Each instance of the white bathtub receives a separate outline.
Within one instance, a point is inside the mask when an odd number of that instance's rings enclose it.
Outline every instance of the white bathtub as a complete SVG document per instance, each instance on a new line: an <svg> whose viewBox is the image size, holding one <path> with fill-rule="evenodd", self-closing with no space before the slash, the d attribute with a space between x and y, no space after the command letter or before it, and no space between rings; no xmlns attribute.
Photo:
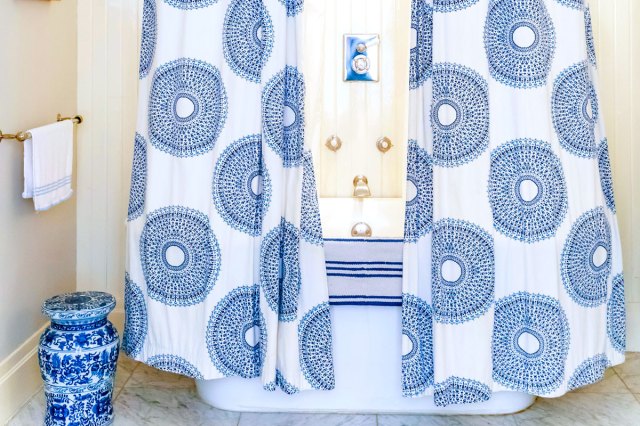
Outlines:
<svg viewBox="0 0 640 426"><path fill-rule="evenodd" d="M435 405L432 397L418 398L403 398L401 390L401 308L384 306L332 306L333 340L336 386L333 391L309 391L290 396L279 390L272 392L264 391L259 379L228 378L217 380L197 381L197 392L204 401L217 408L233 411L266 412L387 413L458 414L506 414L524 410L534 402L534 396L518 392L495 392L489 402L441 407Z"/></svg>

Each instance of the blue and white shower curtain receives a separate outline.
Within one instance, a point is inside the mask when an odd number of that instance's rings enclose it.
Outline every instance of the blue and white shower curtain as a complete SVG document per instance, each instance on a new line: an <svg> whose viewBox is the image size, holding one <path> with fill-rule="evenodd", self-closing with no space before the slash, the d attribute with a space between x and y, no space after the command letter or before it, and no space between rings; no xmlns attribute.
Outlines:
<svg viewBox="0 0 640 426"><path fill-rule="evenodd" d="M581 0L412 0L412 39L410 77L410 109L403 293L403 390L406 397L434 394L437 405L486 401L495 391L517 391L552 397L603 378L605 368L623 362L625 346L625 314L621 251L605 130L598 98L595 55L588 6Z"/></svg>
<svg viewBox="0 0 640 426"><path fill-rule="evenodd" d="M129 209L125 294L126 321L123 346L127 354L154 367L200 379L213 379L230 376L260 377L266 389L292 393L307 389L330 389L334 387L330 321L322 236L311 153L304 145L304 75L297 69L302 0L144 0L138 114Z"/></svg>

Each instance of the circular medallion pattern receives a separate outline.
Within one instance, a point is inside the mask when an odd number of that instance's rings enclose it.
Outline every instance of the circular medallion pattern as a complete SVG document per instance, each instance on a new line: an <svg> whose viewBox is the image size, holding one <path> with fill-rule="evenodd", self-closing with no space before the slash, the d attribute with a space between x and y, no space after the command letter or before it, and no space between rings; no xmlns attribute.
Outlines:
<svg viewBox="0 0 640 426"><path fill-rule="evenodd" d="M434 11L439 12L453 12L467 8L477 3L479 0L433 0L433 5Z"/></svg>
<svg viewBox="0 0 640 426"><path fill-rule="evenodd" d="M155 368L165 371L189 377L200 380L204 379L203 375L200 373L196 367L185 359L179 356L168 354L161 354L150 357L146 362L149 365Z"/></svg>
<svg viewBox="0 0 640 426"><path fill-rule="evenodd" d="M143 136L136 132L134 143L133 162L132 167L130 193L128 209L128 221L131 221L141 216L144 210L147 178L147 153L146 142Z"/></svg>
<svg viewBox="0 0 640 426"><path fill-rule="evenodd" d="M306 151L303 155L303 172L302 195L302 202L301 225L300 234L304 240L312 244L319 245L323 245L323 236L315 176L312 155L310 151Z"/></svg>
<svg viewBox="0 0 640 426"><path fill-rule="evenodd" d="M570 391L596 382L604 378L605 370L610 366L610 362L603 352L585 360L578 366L568 381L567 390Z"/></svg>
<svg viewBox="0 0 640 426"><path fill-rule="evenodd" d="M407 242L416 242L433 229L433 169L432 160L427 151L420 147L415 140L409 140L408 147L407 174L407 195L404 230L404 240Z"/></svg>
<svg viewBox="0 0 640 426"><path fill-rule="evenodd" d="M216 306L210 317L206 331L206 343L211 360L217 369L226 376L239 376L245 378L253 378L261 375L267 344L267 331L265 322L260 309L259 285L238 287L227 294Z"/></svg>
<svg viewBox="0 0 640 426"><path fill-rule="evenodd" d="M148 327L148 322L146 304L144 296L139 286L132 281L128 273L125 273L125 292L124 296L125 308L125 318L124 333L122 343L122 349L130 357L135 358L141 351L147 335Z"/></svg>
<svg viewBox="0 0 640 426"><path fill-rule="evenodd" d="M546 84L555 51L555 31L551 17L548 12L543 0L490 0L485 26L484 43L489 65L489 71L493 78L505 85L522 89L538 87Z"/></svg>
<svg viewBox="0 0 640 426"><path fill-rule="evenodd" d="M424 393L434 382L433 343L433 330L431 309L425 301L416 296L404 293L403 297L402 316L403 338L403 348L408 346L410 350L405 350L402 357L402 377L403 395L407 397L418 396Z"/></svg>
<svg viewBox="0 0 640 426"><path fill-rule="evenodd" d="M433 24L433 8L424 0L412 0L411 25L411 35L410 66L410 89L415 89L419 87L431 76L432 68Z"/></svg>
<svg viewBox="0 0 640 426"><path fill-rule="evenodd" d="M624 279L622 273L613 277L612 286L612 291L607 306L607 333L614 349L623 354L626 350L626 315L625 300Z"/></svg>
<svg viewBox="0 0 640 426"><path fill-rule="evenodd" d="M230 226L235 229L253 236L261 235L262 221L270 203L272 188L270 177L262 160L261 135L257 134L244 137L234 142L223 151L216 164L213 176L212 187L213 202L222 219Z"/></svg>
<svg viewBox="0 0 640 426"><path fill-rule="evenodd" d="M557 299L545 295L522 292L518 292L496 301L492 347L493 357L493 377L495 381L511 389L532 394L543 395L553 392L561 385L564 379L565 364L569 348L570 334L568 320Z"/></svg>
<svg viewBox="0 0 640 426"><path fill-rule="evenodd" d="M264 386L265 390L274 391L279 387L284 393L288 395L292 395L298 393L299 389L287 381L279 369L276 369L276 376L274 381L269 383Z"/></svg>
<svg viewBox="0 0 640 426"><path fill-rule="evenodd" d="M593 307L601 305L606 301L608 280L611 269L611 230L606 216L602 207L598 207L581 215L574 224L566 241L561 256L561 273L564 286L571 298L580 305L586 307Z"/></svg>
<svg viewBox="0 0 640 426"><path fill-rule="evenodd" d="M489 202L492 210L495 229L508 237L528 243L532 243L550 238L554 235L566 216L568 206L567 187L561 162L553 152L550 144L544 141L529 139L518 139L499 146L492 153L488 188Z"/></svg>
<svg viewBox="0 0 640 426"><path fill-rule="evenodd" d="M301 283L299 252L299 246L300 234L296 227L282 218L281 224L273 229L264 237L261 248L260 269L260 279L264 294L270 308L277 314L280 321L290 322L296 319L298 310L298 299Z"/></svg>
<svg viewBox="0 0 640 426"><path fill-rule="evenodd" d="M556 0L558 3L574 9L582 10L584 8L585 4L584 5L584 0Z"/></svg>
<svg viewBox="0 0 640 426"><path fill-rule="evenodd" d="M142 79L148 75L152 65L156 47L157 35L157 23L156 0L144 0L143 9L141 43L139 70L139 78Z"/></svg>
<svg viewBox="0 0 640 426"><path fill-rule="evenodd" d="M433 65L433 102L430 113L434 139L433 144L433 161L436 166L453 167L472 161L485 151L489 143L489 113L488 86L486 82L478 73L471 69L457 64L443 63Z"/></svg>
<svg viewBox="0 0 640 426"><path fill-rule="evenodd" d="M207 296L216 282L220 268L221 256L218 242L210 226L208 217L199 211L179 206L171 206L156 210L149 214L140 239L140 254L149 297L166 305L173 306L189 306L202 302Z"/></svg>
<svg viewBox="0 0 640 426"><path fill-rule="evenodd" d="M304 0L278 0L286 7L287 15L287 16L292 17L296 16L297 14L303 10L304 2Z"/></svg>
<svg viewBox="0 0 640 426"><path fill-rule="evenodd" d="M164 2L176 8L186 10L190 10L207 7L218 2L220 0L164 0Z"/></svg>
<svg viewBox="0 0 640 426"><path fill-rule="evenodd" d="M600 180L606 204L609 209L614 213L616 213L616 209L613 185L612 173L610 164L610 160L607 139L604 139L600 144L598 148L598 160Z"/></svg>
<svg viewBox="0 0 640 426"><path fill-rule="evenodd" d="M175 157L193 157L209 152L214 146L224 126L228 112L227 96L219 70L204 61L186 58L181 58L160 66L155 72L151 89L149 108L149 127L151 144L156 148Z"/></svg>
<svg viewBox="0 0 640 426"><path fill-rule="evenodd" d="M493 239L489 234L477 225L462 220L450 219L442 219L434 224L432 247L432 278L433 316L436 321L451 324L457 324L472 320L486 313L493 302L495 279L495 268Z"/></svg>
<svg viewBox="0 0 640 426"><path fill-rule="evenodd" d="M584 13L585 25L586 38L589 61L593 66L597 66L597 59L596 55L594 37L592 25L592 20L590 11L590 7L585 7Z"/></svg>
<svg viewBox="0 0 640 426"><path fill-rule="evenodd" d="M261 0L233 0L227 9L223 29L223 49L225 59L235 74L255 83L260 83L262 69L270 55L273 47L274 35L273 25L269 13Z"/></svg>
<svg viewBox="0 0 640 426"><path fill-rule="evenodd" d="M583 62L572 66L563 71L557 78L554 85L552 96L552 113L554 126L562 147L573 154L582 157L590 158L595 156L597 152L595 137L595 128L599 115L599 109L597 95L589 75L587 63Z"/></svg>
<svg viewBox="0 0 640 426"><path fill-rule="evenodd" d="M332 337L330 310L328 303L323 303L316 306L306 313L300 322L298 327L300 364L303 375L313 388L319 390L331 390L335 388L335 380L333 364Z"/></svg>
<svg viewBox="0 0 640 426"><path fill-rule="evenodd" d="M449 405L458 404L470 404L488 401L492 394L491 389L487 385L475 380L452 376L443 382L435 384L434 389L434 399L435 405L444 407Z"/></svg>
<svg viewBox="0 0 640 426"><path fill-rule="evenodd" d="M305 86L303 75L295 67L286 66L284 70L276 74L265 86L262 96L262 111L264 132L268 145L279 155L283 158L284 167L293 167L301 164L304 141L304 108Z"/></svg>

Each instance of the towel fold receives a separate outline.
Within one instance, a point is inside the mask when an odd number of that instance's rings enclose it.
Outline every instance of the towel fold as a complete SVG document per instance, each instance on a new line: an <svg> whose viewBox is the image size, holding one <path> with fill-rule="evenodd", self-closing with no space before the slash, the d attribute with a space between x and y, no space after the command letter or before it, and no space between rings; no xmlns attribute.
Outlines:
<svg viewBox="0 0 640 426"><path fill-rule="evenodd" d="M35 211L44 211L70 198L73 192L71 187L73 160L73 124L70 120L66 120L30 130L32 137L24 142L24 185L23 198L33 198Z"/></svg>
<svg viewBox="0 0 640 426"><path fill-rule="evenodd" d="M330 305L363 305L386 306L400 306L402 302L403 240L395 239L325 239L325 251L329 292Z"/></svg>

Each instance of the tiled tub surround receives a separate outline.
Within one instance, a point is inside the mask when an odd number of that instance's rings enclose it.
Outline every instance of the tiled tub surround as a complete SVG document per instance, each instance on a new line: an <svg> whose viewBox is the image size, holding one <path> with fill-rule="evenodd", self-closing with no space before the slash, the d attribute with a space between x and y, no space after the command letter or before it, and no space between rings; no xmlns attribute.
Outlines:
<svg viewBox="0 0 640 426"><path fill-rule="evenodd" d="M527 410L513 415L499 416L418 416L394 415L295 414L267 414L227 412L208 406L196 396L194 380L157 370L120 355L114 393L115 426L151 425L156 426L164 425L267 426L403 426L428 425L547 425L559 426L570 425L619 426L636 425L640 416L640 353L627 353L627 362L606 371L605 380L554 399L538 398L533 406ZM35 426L43 423L45 406L43 392L39 391L8 424L12 426Z"/></svg>

